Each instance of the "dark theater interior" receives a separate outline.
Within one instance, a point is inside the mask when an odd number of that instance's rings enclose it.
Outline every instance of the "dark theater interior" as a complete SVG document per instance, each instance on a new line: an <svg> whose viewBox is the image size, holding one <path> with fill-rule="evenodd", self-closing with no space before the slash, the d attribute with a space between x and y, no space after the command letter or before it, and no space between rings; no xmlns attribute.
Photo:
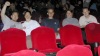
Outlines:
<svg viewBox="0 0 100 56"><path fill-rule="evenodd" d="M100 0L0 0L0 56L100 56Z"/></svg>

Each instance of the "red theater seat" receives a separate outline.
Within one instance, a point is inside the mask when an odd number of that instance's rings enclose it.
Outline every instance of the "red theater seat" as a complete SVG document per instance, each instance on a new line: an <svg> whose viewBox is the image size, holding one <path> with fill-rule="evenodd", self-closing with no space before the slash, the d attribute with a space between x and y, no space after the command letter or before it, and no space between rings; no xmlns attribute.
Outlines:
<svg viewBox="0 0 100 56"><path fill-rule="evenodd" d="M2 56L5 54L10 53L16 52L22 50L27 49L26 44L26 36L25 32L19 29L13 28L6 30L0 33L1 43L1 52Z"/></svg>
<svg viewBox="0 0 100 56"><path fill-rule="evenodd" d="M54 53L60 50L57 46L56 43L55 33L53 29L46 27L40 27L36 29L31 32L32 41L32 45L33 49L39 50L38 51L46 54L50 53Z"/></svg>
<svg viewBox="0 0 100 56"><path fill-rule="evenodd" d="M87 40L88 43L92 43L99 42L100 44L100 25L95 23L92 23L88 24L85 28L85 29Z"/></svg>
<svg viewBox="0 0 100 56"><path fill-rule="evenodd" d="M87 42L90 44L94 44L93 49L95 55L96 55L98 46L98 43L100 43L100 24L93 23L89 23L91 24L86 25L85 29Z"/></svg>
<svg viewBox="0 0 100 56"><path fill-rule="evenodd" d="M83 41L81 29L79 27L72 25L67 25L61 28L60 29L60 33L61 43L62 47L72 44L84 45L85 46L89 48L92 48L88 45L85 45Z"/></svg>
<svg viewBox="0 0 100 56"><path fill-rule="evenodd" d="M100 45L98 48L98 56L100 56Z"/></svg>
<svg viewBox="0 0 100 56"><path fill-rule="evenodd" d="M93 56L91 50L89 48L85 47L82 45L69 45L67 46L61 50L57 52L59 53L56 54L56 56Z"/></svg>
<svg viewBox="0 0 100 56"><path fill-rule="evenodd" d="M6 54L3 56L47 56L45 54L37 52L35 52L32 50L21 50L21 51L14 53Z"/></svg>

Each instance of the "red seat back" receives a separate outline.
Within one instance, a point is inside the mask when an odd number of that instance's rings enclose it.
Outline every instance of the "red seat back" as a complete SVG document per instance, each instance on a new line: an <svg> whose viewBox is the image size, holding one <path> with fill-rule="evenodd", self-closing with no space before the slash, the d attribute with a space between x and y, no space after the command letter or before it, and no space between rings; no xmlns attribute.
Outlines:
<svg viewBox="0 0 100 56"><path fill-rule="evenodd" d="M92 23L88 24L85 28L85 29L87 40L88 43L100 42L100 25L95 23Z"/></svg>
<svg viewBox="0 0 100 56"><path fill-rule="evenodd" d="M98 56L100 56L100 45L98 48Z"/></svg>
<svg viewBox="0 0 100 56"><path fill-rule="evenodd" d="M57 48L56 42L55 33L53 29L46 27L37 27L39 28L35 29L31 32L32 42L32 47L35 49L40 50L53 49Z"/></svg>
<svg viewBox="0 0 100 56"><path fill-rule="evenodd" d="M27 49L26 44L26 36L25 32L19 29L14 28L10 28L12 29L9 29L5 31L1 32L0 36L1 38L1 54L3 55L7 53L11 53L19 51L25 49Z"/></svg>
<svg viewBox="0 0 100 56"><path fill-rule="evenodd" d="M56 55L57 56L93 56L92 53L92 52L89 48L85 47L82 45L70 45L66 46L66 47L59 51L58 52Z"/></svg>
<svg viewBox="0 0 100 56"><path fill-rule="evenodd" d="M47 56L45 54L37 52L35 52L32 50L21 50L21 51L14 53L5 54L4 56Z"/></svg>
<svg viewBox="0 0 100 56"><path fill-rule="evenodd" d="M76 44L83 45L85 43L83 41L81 29L79 27L71 25L67 25L65 26L61 28L60 27L60 32L61 44L64 46L71 44Z"/></svg>

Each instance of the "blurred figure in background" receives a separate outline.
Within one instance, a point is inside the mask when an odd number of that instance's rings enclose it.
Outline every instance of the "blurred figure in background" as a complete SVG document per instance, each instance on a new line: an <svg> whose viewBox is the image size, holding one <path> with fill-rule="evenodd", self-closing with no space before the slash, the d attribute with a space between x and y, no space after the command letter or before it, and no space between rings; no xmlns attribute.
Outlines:
<svg viewBox="0 0 100 56"><path fill-rule="evenodd" d="M54 9L51 8L47 10L47 12L48 18L42 20L42 21L41 25L44 26L48 27L53 28L57 36L59 29L60 25L59 27L59 21L57 19L53 18L54 14Z"/></svg>
<svg viewBox="0 0 100 56"><path fill-rule="evenodd" d="M66 14L66 18L62 21L62 25L63 27L67 25L72 25L80 27L78 20L75 18L73 18L73 14L72 10L67 10Z"/></svg>
<svg viewBox="0 0 100 56"><path fill-rule="evenodd" d="M90 12L88 8L86 7L84 8L83 9L83 16L81 16L79 20L79 23L82 29L83 28L88 24L91 23L98 23L96 17L94 17L94 16L89 14Z"/></svg>
<svg viewBox="0 0 100 56"><path fill-rule="evenodd" d="M91 0L83 0L83 7L85 7L89 8L89 7Z"/></svg>

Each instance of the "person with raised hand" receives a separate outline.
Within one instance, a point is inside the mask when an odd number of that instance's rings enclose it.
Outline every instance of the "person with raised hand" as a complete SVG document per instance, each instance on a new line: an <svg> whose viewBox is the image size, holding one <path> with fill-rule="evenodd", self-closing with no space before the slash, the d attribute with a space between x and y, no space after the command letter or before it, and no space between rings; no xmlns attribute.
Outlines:
<svg viewBox="0 0 100 56"><path fill-rule="evenodd" d="M8 1L6 1L1 11L1 19L4 25L3 30L2 28L2 32L4 30L6 30L10 28L15 28L22 29L22 24L19 22L17 22L18 18L18 12L17 11L13 11L11 15L11 19L5 14L6 12L7 7L10 6L10 2Z"/></svg>

